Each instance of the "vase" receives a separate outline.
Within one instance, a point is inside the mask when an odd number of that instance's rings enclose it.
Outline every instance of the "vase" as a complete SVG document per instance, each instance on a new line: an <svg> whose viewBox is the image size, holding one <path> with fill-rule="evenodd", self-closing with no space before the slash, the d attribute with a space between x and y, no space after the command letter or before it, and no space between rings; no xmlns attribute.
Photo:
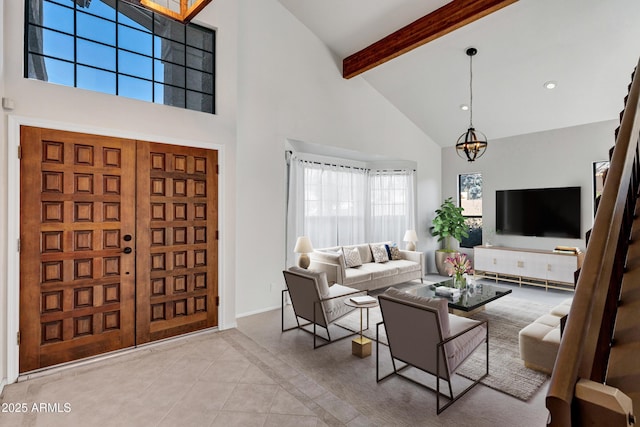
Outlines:
<svg viewBox="0 0 640 427"><path fill-rule="evenodd" d="M435 250L435 265L439 275L443 276L447 276L449 275L445 261L448 257L454 257L457 252L453 251L448 251L443 249Z"/></svg>
<svg viewBox="0 0 640 427"><path fill-rule="evenodd" d="M466 287L466 280L464 276L460 275L461 276L456 275L455 277L454 275L454 284L455 288L462 290L464 290Z"/></svg>

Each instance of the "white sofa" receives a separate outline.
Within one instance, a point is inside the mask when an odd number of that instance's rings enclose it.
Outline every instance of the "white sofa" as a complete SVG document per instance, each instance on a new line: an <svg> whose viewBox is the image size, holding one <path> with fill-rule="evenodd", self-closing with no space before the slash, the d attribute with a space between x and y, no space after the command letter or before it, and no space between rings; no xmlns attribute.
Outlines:
<svg viewBox="0 0 640 427"><path fill-rule="evenodd" d="M519 332L519 342L520 356L526 367L550 374L554 366L561 339L561 319L568 314L573 300L571 298L564 301L552 309L549 314L542 315Z"/></svg>
<svg viewBox="0 0 640 427"><path fill-rule="evenodd" d="M379 288L386 287L416 279L422 279L424 270L424 252L400 250L389 242L379 242L381 243L363 244L317 249L310 255L311 262L309 268L318 271L324 271L330 284L337 283L361 290L373 290ZM380 262L376 262L371 248L388 245L392 253L396 255L394 259ZM354 247L360 255L361 265L348 268L345 258L345 251L354 251Z"/></svg>

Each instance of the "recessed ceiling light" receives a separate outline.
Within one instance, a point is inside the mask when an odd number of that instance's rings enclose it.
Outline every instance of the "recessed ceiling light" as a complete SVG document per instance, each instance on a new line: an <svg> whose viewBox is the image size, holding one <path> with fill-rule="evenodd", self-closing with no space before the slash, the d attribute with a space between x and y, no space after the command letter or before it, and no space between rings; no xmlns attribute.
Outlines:
<svg viewBox="0 0 640 427"><path fill-rule="evenodd" d="M543 86L547 89L553 89L557 87L557 82L555 81L546 81Z"/></svg>
<svg viewBox="0 0 640 427"><path fill-rule="evenodd" d="M469 106L466 104L461 104L460 107L461 110L465 111L469 110Z"/></svg>

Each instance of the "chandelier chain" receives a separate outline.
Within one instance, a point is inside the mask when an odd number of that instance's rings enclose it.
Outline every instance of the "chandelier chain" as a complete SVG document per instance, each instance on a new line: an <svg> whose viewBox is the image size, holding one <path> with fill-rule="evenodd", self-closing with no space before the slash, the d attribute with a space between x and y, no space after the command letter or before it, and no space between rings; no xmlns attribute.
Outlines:
<svg viewBox="0 0 640 427"><path fill-rule="evenodd" d="M473 116L473 70L472 65L473 55L469 55L470 61L470 128L473 128L473 122L472 124Z"/></svg>

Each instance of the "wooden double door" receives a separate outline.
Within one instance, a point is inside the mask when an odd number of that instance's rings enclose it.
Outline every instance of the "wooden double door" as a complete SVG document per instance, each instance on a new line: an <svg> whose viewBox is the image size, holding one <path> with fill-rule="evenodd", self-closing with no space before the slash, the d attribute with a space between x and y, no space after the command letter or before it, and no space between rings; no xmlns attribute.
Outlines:
<svg viewBox="0 0 640 427"><path fill-rule="evenodd" d="M218 285L217 198L217 151L22 126L21 131L20 269L20 372L25 372L206 328L217 326Z"/></svg>

